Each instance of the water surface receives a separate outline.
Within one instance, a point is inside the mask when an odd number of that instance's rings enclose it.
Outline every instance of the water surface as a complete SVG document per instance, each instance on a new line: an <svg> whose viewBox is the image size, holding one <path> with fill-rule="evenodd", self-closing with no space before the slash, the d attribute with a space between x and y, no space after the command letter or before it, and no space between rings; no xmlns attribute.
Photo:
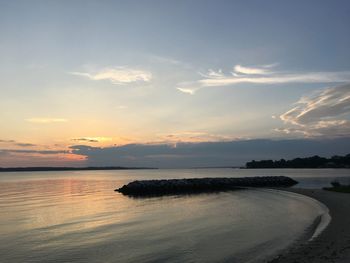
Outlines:
<svg viewBox="0 0 350 263"><path fill-rule="evenodd" d="M294 169L281 171L224 169L199 169L195 170L164 170L44 172L0 173L0 248L1 262L197 262L257 262L281 249L307 234L306 230L323 210L311 199L294 194L264 190L245 190L211 194L160 197L154 198L129 198L113 190L135 179L241 176L282 175L292 176L306 181L307 186L321 184L309 183L316 178L322 178L324 182L332 179L328 176L334 170L298 171ZM334 177L349 179L347 172L336 170Z"/></svg>

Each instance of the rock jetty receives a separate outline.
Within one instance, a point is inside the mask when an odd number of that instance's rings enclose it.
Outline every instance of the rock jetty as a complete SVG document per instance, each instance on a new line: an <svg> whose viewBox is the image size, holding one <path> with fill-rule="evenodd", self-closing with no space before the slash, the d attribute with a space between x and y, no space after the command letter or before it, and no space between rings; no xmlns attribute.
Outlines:
<svg viewBox="0 0 350 263"><path fill-rule="evenodd" d="M134 181L120 188L115 190L125 195L136 196L149 196L156 195L179 194L187 194L203 192L214 192L238 189L244 187L289 187L298 183L298 182L288 177L282 176L265 176L263 177L255 177L233 178L202 178L180 179L156 180L146 180Z"/></svg>

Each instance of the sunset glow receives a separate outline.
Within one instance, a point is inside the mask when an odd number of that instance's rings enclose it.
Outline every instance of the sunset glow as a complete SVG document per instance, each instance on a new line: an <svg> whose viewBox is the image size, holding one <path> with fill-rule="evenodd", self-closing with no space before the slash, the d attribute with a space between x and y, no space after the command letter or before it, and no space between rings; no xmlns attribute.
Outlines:
<svg viewBox="0 0 350 263"><path fill-rule="evenodd" d="M0 11L1 33L0 65L1 83L0 109L1 113L0 146L0 166L63 165L85 166L99 160L98 165L111 164L114 157L116 166L124 164L112 149L129 145L155 145L172 146L184 143L205 143L245 141L260 139L277 140L304 139L311 140L348 138L350 131L349 91L350 71L348 15L345 9L335 6L306 4L296 11L296 5L270 2L249 11L241 1L217 5L213 2L200 6L184 3L161 4L151 8L144 2L138 4L113 2L104 3L79 1L68 4L56 3L24 3L20 9L16 3L2 3ZM97 151L93 157L71 150L76 146L86 146ZM153 152L143 152L132 156L122 150L124 158L147 159ZM325 19L323 12L337 12L337 19ZM117 156L106 156L111 151ZM72 14L70 10L77 10L77 14ZM220 14L216 19L212 14Z"/></svg>

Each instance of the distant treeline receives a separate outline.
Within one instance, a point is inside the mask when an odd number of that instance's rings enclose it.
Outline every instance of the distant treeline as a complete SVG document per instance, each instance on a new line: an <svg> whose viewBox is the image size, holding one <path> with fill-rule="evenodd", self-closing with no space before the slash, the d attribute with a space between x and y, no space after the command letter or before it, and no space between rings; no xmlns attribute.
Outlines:
<svg viewBox="0 0 350 263"><path fill-rule="evenodd" d="M257 168L350 168L350 154L344 156L332 156L331 158L327 158L316 156L309 157L303 158L297 158L290 160L281 159L279 160L267 160L255 161L255 160L246 163L246 168L252 169Z"/></svg>

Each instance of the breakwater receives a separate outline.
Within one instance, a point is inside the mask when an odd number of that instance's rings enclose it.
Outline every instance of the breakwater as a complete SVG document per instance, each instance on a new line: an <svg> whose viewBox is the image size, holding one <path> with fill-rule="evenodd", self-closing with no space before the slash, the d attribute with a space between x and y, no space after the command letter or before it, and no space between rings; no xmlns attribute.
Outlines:
<svg viewBox="0 0 350 263"><path fill-rule="evenodd" d="M162 195L173 194L185 194L205 192L214 192L238 189L244 187L289 187L298 183L298 182L288 177L282 176L264 176L262 177L254 177L232 178L201 178L179 179L157 180L140 180L131 182L115 190L125 195L136 196Z"/></svg>

